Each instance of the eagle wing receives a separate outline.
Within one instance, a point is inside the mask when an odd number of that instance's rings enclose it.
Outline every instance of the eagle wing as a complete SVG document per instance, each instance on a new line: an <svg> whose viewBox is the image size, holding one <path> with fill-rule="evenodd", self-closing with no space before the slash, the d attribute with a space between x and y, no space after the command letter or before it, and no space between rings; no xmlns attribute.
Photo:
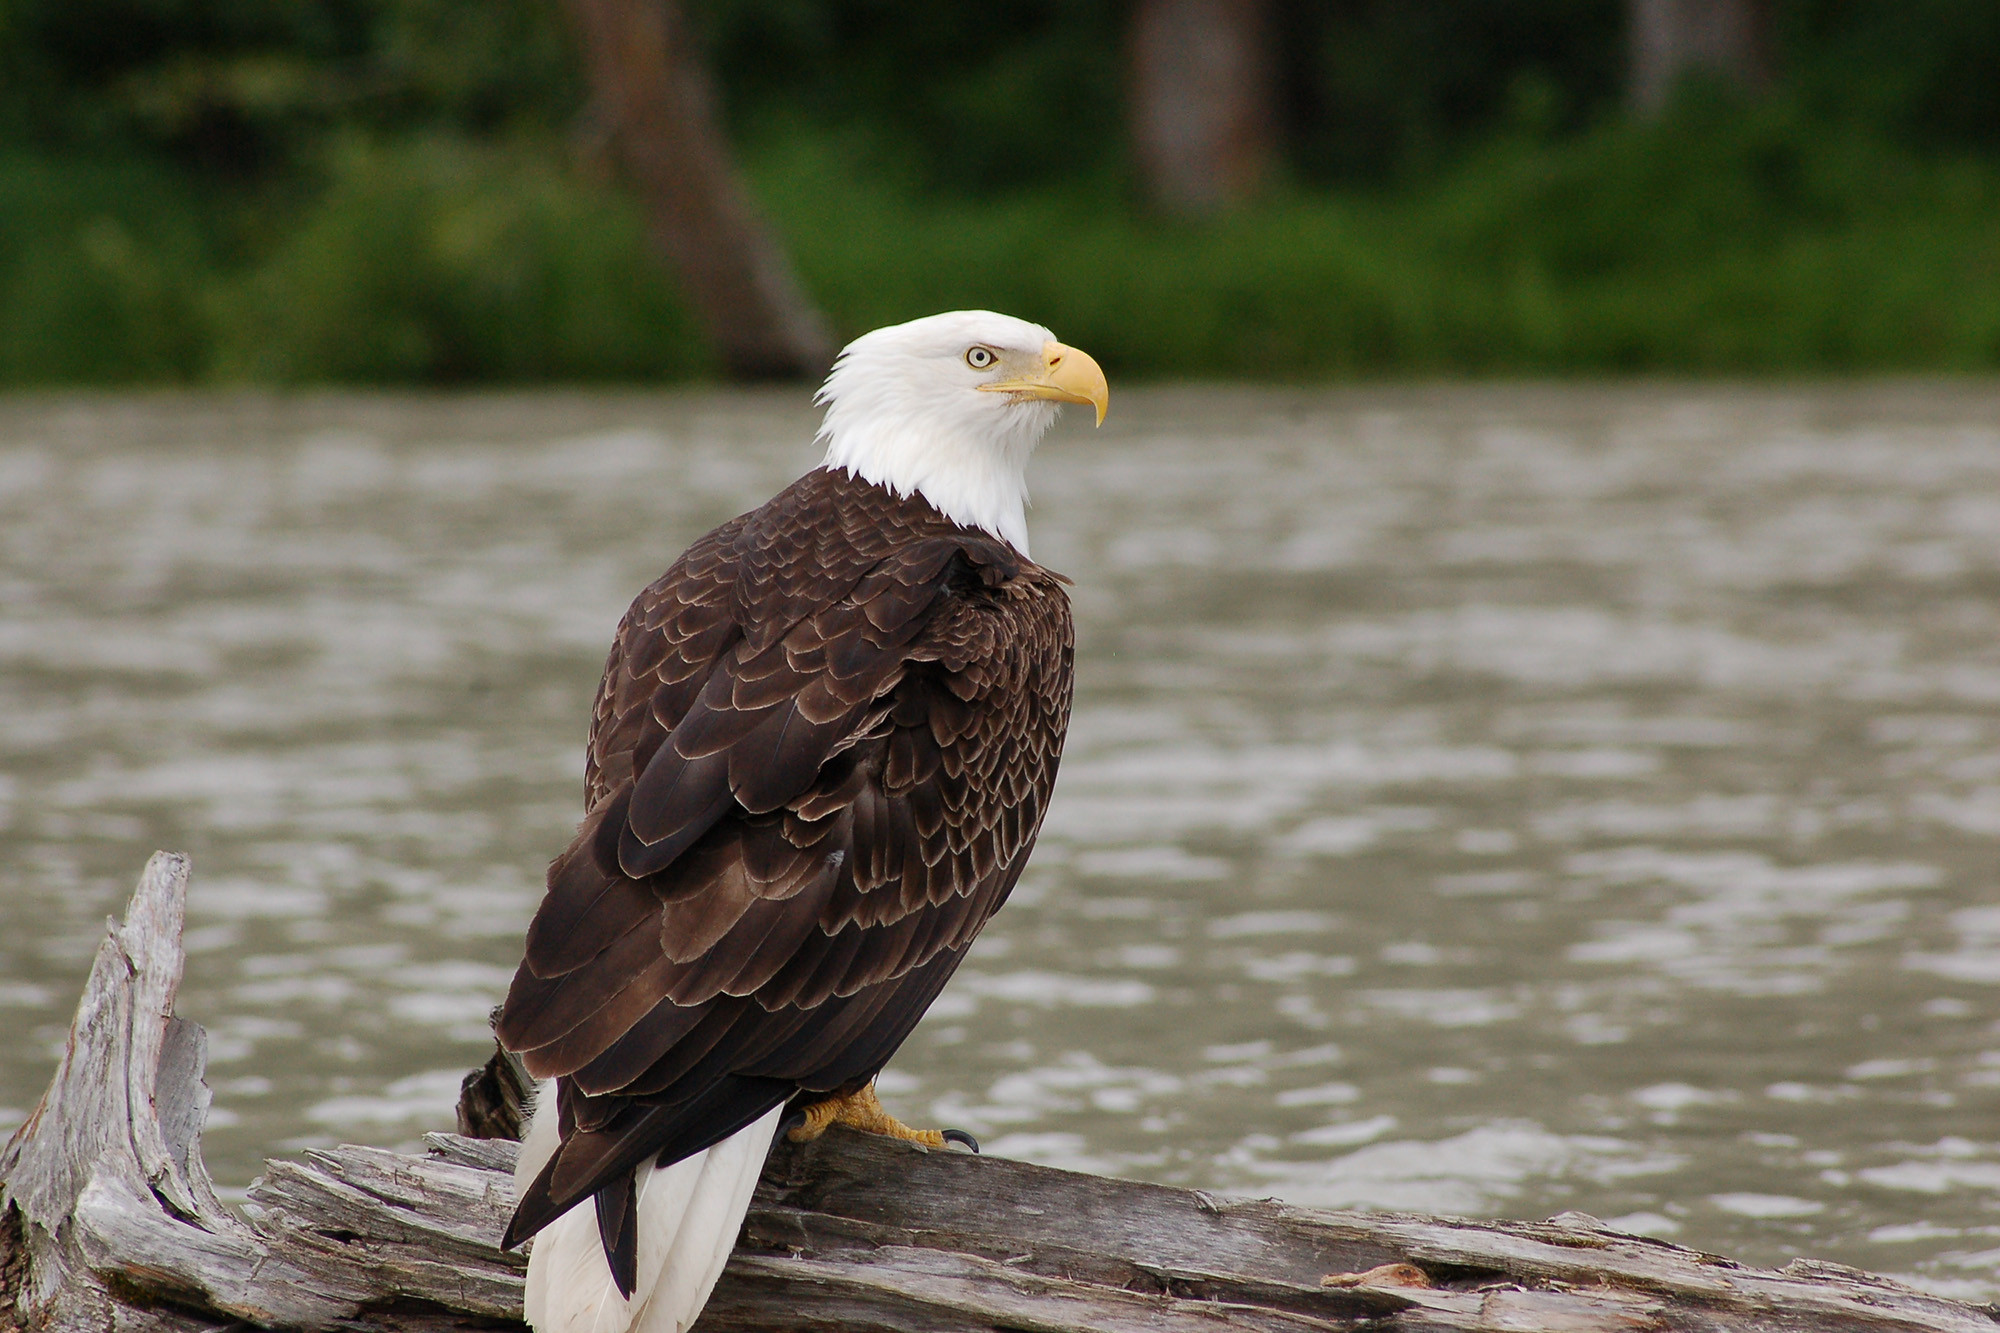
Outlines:
<svg viewBox="0 0 2000 1333"><path fill-rule="evenodd" d="M823 473L698 543L634 604L615 641L594 711L587 777L588 813L573 844L554 862L498 1032L538 1078L558 1077L561 1146L517 1207L510 1243L594 1195L614 1275L631 1266L631 1171L655 1157L665 1164L706 1148L799 1093L849 1089L871 1078L908 1034L1023 869L1052 788L1069 710L1073 639L1061 581L1000 542L947 525L926 505Z"/></svg>

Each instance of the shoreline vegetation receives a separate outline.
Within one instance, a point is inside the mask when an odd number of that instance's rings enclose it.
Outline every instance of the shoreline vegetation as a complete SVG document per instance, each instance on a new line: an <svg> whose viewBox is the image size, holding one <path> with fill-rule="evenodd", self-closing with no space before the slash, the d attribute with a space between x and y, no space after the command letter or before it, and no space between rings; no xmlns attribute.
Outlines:
<svg viewBox="0 0 2000 1333"><path fill-rule="evenodd" d="M1743 23L1728 56L1693 57L1664 0L1277 0L1196 10L1263 17L1141 43L1175 9L1164 0L1023 0L999 37L981 8L884 6L875 0L564 0L193 0L14 0L0 22L0 386L645 384L753 379L824 359L817 318L805 358L747 359L737 324L756 324L755 301L723 279L780 247L788 259L752 282L753 296L789 268L835 339L944 309L987 306L1043 321L1121 378L1295 382L1456 377L1769 376L2000 372L2000 9L1948 0L1714 0ZM1154 114L1192 76L1167 56L1232 33L1264 56L1238 63L1225 96L1170 134ZM751 244L756 218L735 208L742 183L780 246ZM1199 208L1165 186L1214 185Z"/></svg>
<svg viewBox="0 0 2000 1333"><path fill-rule="evenodd" d="M1148 218L1117 187L1052 186L998 198L943 197L854 171L836 138L803 135L746 156L753 187L839 337L936 309L983 306L1022 313L1056 328L1122 376L1284 381L1453 375L1820 374L2000 370L2000 163L1924 155L1859 136L1830 134L1770 106L1646 125L1614 124L1559 145L1500 139L1424 185L1338 192L1279 187L1261 204L1204 225ZM386 143L346 142L331 152L322 188L275 224L203 196L158 167L136 160L0 159L0 384L511 384L712 380L718 368L627 198L573 164L561 143L489 144L443 136Z"/></svg>

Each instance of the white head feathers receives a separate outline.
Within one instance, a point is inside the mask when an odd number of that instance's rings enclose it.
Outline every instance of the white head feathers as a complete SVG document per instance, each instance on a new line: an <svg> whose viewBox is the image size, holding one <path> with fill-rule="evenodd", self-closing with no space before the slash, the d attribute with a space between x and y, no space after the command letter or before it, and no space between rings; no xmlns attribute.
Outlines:
<svg viewBox="0 0 2000 1333"><path fill-rule="evenodd" d="M993 312L959 310L876 330L853 341L843 352L814 400L827 408L818 438L826 442L825 468L843 470L905 496L917 492L954 523L991 532L1027 555L1025 468L1033 450L1053 422L1060 401L1101 401L1102 374L1088 357L1060 345L1045 327ZM1085 365L1100 395L1089 399L1067 386ZM1071 368L1060 370L1067 354Z"/></svg>

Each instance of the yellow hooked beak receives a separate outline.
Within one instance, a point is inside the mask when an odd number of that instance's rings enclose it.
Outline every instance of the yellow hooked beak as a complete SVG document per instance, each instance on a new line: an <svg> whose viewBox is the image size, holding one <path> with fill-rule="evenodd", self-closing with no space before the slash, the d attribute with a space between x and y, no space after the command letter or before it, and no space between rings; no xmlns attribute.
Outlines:
<svg viewBox="0 0 2000 1333"><path fill-rule="evenodd" d="M1021 375L977 386L981 391L1014 393L1037 399L1094 406L1097 424L1101 425L1108 409L1108 385L1100 366L1088 353L1055 341L1049 341L1043 346L1040 366Z"/></svg>

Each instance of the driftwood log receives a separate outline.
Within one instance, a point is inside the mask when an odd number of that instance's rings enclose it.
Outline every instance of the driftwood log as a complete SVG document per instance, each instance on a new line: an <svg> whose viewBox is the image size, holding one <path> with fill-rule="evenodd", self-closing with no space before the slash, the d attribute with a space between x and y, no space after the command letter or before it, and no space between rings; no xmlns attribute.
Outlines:
<svg viewBox="0 0 2000 1333"><path fill-rule="evenodd" d="M813 1146L775 1151L726 1274L700 1324L702 1330L1017 1330L1175 1333L1222 1330L1527 1330L1549 1333L1649 1330L1926 1330L1993 1333L1996 1313L1835 1265L1799 1261L1780 1271L1759 1270L1654 1240L1616 1234L1578 1213L1539 1223L1481 1224L1409 1215L1321 1211L1097 1177L834 1131ZM185 1333L257 1328L437 1331L519 1325L524 1259L494 1248L512 1204L512 1141L433 1133L422 1157L352 1146L270 1163L241 1215L219 1203L202 1161L204 1030L174 1013L188 863L162 853L149 862L124 922L110 925L51 1088L0 1158L0 1328ZM466 1123L511 1128L521 1085L499 1062L467 1080Z"/></svg>

